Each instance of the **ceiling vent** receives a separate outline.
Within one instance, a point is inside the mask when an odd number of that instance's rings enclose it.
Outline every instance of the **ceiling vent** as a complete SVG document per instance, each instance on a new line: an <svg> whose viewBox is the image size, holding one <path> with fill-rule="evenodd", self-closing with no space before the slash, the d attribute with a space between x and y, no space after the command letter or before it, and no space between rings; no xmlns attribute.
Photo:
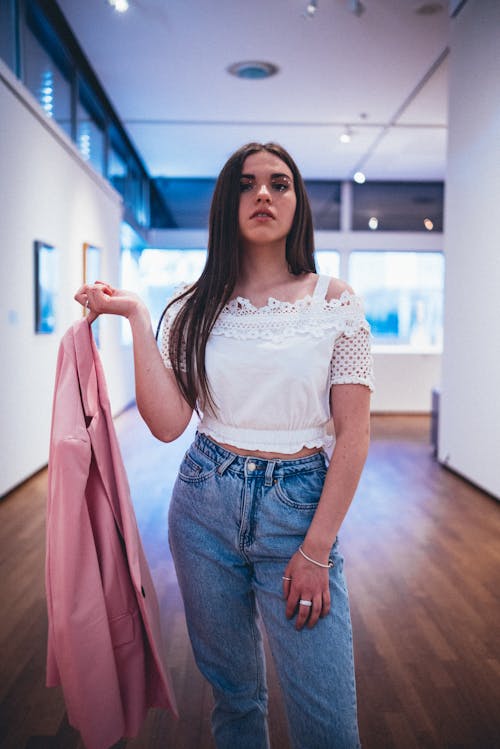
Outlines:
<svg viewBox="0 0 500 749"><path fill-rule="evenodd" d="M231 65L226 69L229 73L239 78L253 80L259 80L271 77L279 71L279 67L272 63L261 61L243 61Z"/></svg>

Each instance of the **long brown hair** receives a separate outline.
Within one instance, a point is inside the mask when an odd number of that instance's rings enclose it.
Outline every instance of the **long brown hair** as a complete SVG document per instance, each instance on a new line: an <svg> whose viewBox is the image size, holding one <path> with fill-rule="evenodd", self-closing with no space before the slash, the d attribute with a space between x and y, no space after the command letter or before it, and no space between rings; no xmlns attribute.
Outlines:
<svg viewBox="0 0 500 749"><path fill-rule="evenodd" d="M210 210L207 260L200 278L177 298L185 300L174 319L169 335L169 355L177 382L186 400L192 408L197 410L197 401L202 406L207 403L216 408L209 386L205 366L205 353L207 341L213 326L221 310L231 297L239 274L239 238L238 215L240 195L240 179L245 159L253 153L267 151L282 160L292 171L296 196L296 209L291 229L286 240L286 256L290 271L294 275L315 271L313 226L310 205L303 180L296 164L288 152L278 144L272 143L263 144L252 142L240 148L228 159L216 182ZM164 316L173 300L171 300L162 314L157 331L158 336Z"/></svg>

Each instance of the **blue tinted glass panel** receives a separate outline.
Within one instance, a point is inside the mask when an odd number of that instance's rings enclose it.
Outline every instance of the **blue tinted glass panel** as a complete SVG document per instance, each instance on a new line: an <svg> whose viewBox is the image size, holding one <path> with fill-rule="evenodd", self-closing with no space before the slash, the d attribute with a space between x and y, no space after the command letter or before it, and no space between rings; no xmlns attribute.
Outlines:
<svg viewBox="0 0 500 749"><path fill-rule="evenodd" d="M305 184L311 208L313 219L313 223L316 230L340 230L340 213L341 183L332 181L320 180L306 180Z"/></svg>
<svg viewBox="0 0 500 749"><path fill-rule="evenodd" d="M349 280L355 291L364 298L366 312L376 344L404 345L419 349L440 349L442 345L443 321L444 255L438 252L409 252L357 251L350 254L349 269Z"/></svg>
<svg viewBox="0 0 500 749"><path fill-rule="evenodd" d="M339 274L340 257L338 252L333 250L319 250L315 252L316 266L319 274L326 275L338 278Z"/></svg>
<svg viewBox="0 0 500 749"><path fill-rule="evenodd" d="M354 231L408 231L443 232L443 209L444 187L442 182L366 182L362 184L353 183L353 214L352 225Z"/></svg>
<svg viewBox="0 0 500 749"><path fill-rule="evenodd" d="M0 58L15 72L14 27L13 3L9 0L4 1L0 0Z"/></svg>
<svg viewBox="0 0 500 749"><path fill-rule="evenodd" d="M103 175L104 171L104 155L105 139L103 130L82 102L80 101L78 105L77 114L77 146L83 159L92 165L96 171Z"/></svg>
<svg viewBox="0 0 500 749"><path fill-rule="evenodd" d="M125 195L127 171L127 166L125 160L114 148L110 148L108 158L108 179L118 192L123 196Z"/></svg>
<svg viewBox="0 0 500 749"><path fill-rule="evenodd" d="M159 319L168 299L179 284L193 282L199 278L206 262L206 251L202 249L168 250L149 249L142 252L139 263L140 275L146 299L155 324Z"/></svg>
<svg viewBox="0 0 500 749"><path fill-rule="evenodd" d="M24 83L37 100L47 116L52 119L71 137L71 85L56 63L34 35L29 28L26 28L24 38Z"/></svg>

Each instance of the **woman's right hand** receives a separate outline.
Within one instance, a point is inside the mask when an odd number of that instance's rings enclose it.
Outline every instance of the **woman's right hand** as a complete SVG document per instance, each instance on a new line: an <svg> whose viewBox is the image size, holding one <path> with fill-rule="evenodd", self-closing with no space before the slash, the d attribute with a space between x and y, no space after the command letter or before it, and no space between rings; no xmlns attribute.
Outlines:
<svg viewBox="0 0 500 749"><path fill-rule="evenodd" d="M111 314L120 315L129 319L142 313L150 316L144 303L138 295L133 292L114 288L109 284L98 281L93 284L85 284L78 289L74 296L75 300L89 310L88 319L91 324L100 314Z"/></svg>

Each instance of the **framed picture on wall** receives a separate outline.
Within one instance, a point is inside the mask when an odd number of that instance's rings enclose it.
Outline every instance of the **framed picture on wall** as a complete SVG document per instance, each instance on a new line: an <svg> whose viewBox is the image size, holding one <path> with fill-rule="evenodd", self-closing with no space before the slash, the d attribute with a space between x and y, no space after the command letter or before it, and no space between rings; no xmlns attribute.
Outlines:
<svg viewBox="0 0 500 749"><path fill-rule="evenodd" d="M35 240L34 245L34 275L35 297L35 333L50 334L54 332L56 327L56 300L58 281L57 251L53 246L41 241Z"/></svg>
<svg viewBox="0 0 500 749"><path fill-rule="evenodd" d="M101 275L101 249L89 243L83 243L83 283L91 284L100 279ZM92 324L93 335L97 346L100 347L100 332L99 317ZM82 314L86 314L85 308Z"/></svg>

